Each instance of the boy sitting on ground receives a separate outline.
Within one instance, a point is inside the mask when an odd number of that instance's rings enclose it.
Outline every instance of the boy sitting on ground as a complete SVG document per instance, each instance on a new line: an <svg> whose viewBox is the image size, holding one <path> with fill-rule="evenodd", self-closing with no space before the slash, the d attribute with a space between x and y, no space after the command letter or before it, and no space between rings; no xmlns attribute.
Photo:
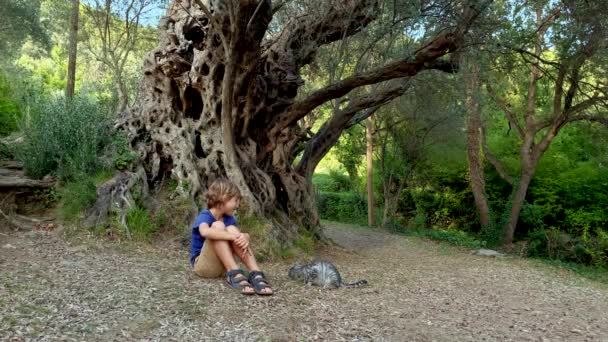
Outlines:
<svg viewBox="0 0 608 342"><path fill-rule="evenodd" d="M240 202L241 196L237 186L225 179L220 179L213 182L209 188L206 196L208 209L203 210L196 219L192 227L191 255L190 260L193 270L196 274L204 278L218 278L226 272L226 284L232 288L240 290L244 294L250 295L256 293L260 295L272 295L273 291L263 272L259 268L250 246L249 235L241 232L237 227L237 222L233 215ZM235 256L239 257L251 272L247 279L243 270L238 268Z"/></svg>

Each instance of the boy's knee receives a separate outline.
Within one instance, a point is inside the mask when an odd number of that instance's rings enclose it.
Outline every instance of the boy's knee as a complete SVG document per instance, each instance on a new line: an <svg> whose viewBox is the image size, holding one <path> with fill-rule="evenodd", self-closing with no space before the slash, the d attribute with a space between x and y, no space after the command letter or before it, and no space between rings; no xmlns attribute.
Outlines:
<svg viewBox="0 0 608 342"><path fill-rule="evenodd" d="M223 229L226 228L223 222L221 221L216 221L212 223L211 228Z"/></svg>

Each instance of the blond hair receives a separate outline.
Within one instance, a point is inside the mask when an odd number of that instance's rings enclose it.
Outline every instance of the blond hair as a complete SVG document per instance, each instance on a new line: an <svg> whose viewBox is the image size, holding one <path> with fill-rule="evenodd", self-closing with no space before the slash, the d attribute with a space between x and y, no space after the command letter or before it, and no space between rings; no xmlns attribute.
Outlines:
<svg viewBox="0 0 608 342"><path fill-rule="evenodd" d="M224 178L219 178L212 182L206 194L207 206L209 209L218 207L224 204L233 198L241 199L241 195L239 190L237 186L229 180Z"/></svg>

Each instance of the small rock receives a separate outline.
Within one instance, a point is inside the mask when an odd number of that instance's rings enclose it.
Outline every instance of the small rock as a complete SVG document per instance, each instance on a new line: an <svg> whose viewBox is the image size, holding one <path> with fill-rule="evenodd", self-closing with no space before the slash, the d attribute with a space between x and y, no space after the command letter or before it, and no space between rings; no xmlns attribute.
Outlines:
<svg viewBox="0 0 608 342"><path fill-rule="evenodd" d="M69 246L68 251L72 253L85 252L89 249L88 248L86 245L78 245L76 246L70 247Z"/></svg>
<svg viewBox="0 0 608 342"><path fill-rule="evenodd" d="M480 256L488 256L499 257L503 257L506 255L493 250L487 249L480 249L476 251L475 250L474 254Z"/></svg>
<svg viewBox="0 0 608 342"><path fill-rule="evenodd" d="M76 261L64 260L62 262L62 266L69 268L76 268L80 267L80 262Z"/></svg>
<svg viewBox="0 0 608 342"><path fill-rule="evenodd" d="M8 249L16 249L16 247L12 245L7 243L8 244L3 245L3 248Z"/></svg>
<svg viewBox="0 0 608 342"><path fill-rule="evenodd" d="M582 331L578 329L574 328L575 329L571 329L570 332L578 334L582 334Z"/></svg>

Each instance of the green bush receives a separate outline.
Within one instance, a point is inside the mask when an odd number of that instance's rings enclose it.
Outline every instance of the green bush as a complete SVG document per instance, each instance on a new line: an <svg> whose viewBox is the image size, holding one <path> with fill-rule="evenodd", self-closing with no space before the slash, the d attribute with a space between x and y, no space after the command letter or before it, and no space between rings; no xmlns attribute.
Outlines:
<svg viewBox="0 0 608 342"><path fill-rule="evenodd" d="M450 187L445 187L437 188L428 186L409 189L410 194L408 200L413 202L415 209L411 218L411 224L417 228L426 228L435 226L449 228L449 229L458 228L465 231L470 231L478 227L475 217L476 213L472 197L472 193L468 189L456 190ZM402 198L408 198L403 195Z"/></svg>
<svg viewBox="0 0 608 342"><path fill-rule="evenodd" d="M0 73L0 136L6 136L18 129L18 120L21 114L19 108L18 102L14 99L14 95L10 86L7 77Z"/></svg>
<svg viewBox="0 0 608 342"><path fill-rule="evenodd" d="M346 223L367 224L367 202L364 196L356 193L345 192L341 193L331 192L317 192L317 199L316 199L320 217L327 220L332 220Z"/></svg>
<svg viewBox="0 0 608 342"><path fill-rule="evenodd" d="M66 102L62 97L56 97L34 105L22 121L22 130L24 134L24 142L16 151L17 158L21 160L28 175L36 178L40 178L50 173L54 173L64 180L74 179L80 175L91 173L102 167L99 157L105 148L103 141L107 140L107 129L110 116L106 111L100 110L95 102L84 97L76 97L71 101Z"/></svg>
<svg viewBox="0 0 608 342"><path fill-rule="evenodd" d="M525 202L520 213L519 221L523 224L533 228L534 229L541 229L545 227L544 218L545 216L543 212L543 208L537 204L530 204Z"/></svg>
<svg viewBox="0 0 608 342"><path fill-rule="evenodd" d="M347 192L352 190L352 184L350 178L346 175L334 170L330 170L329 174L314 173L312 181L318 191L327 192Z"/></svg>
<svg viewBox="0 0 608 342"><path fill-rule="evenodd" d="M608 234L601 230L597 230L591 233L584 234L580 237L576 237L555 228L543 229L534 230L528 234L529 243L528 250L528 256L544 258L566 262L570 262L601 267L608 267Z"/></svg>
<svg viewBox="0 0 608 342"><path fill-rule="evenodd" d="M125 133L120 131L112 135L110 140L108 143L111 147L112 161L112 165L118 170L124 170L129 168L132 162L136 160L137 156L138 156L136 152L132 151L129 145L127 137Z"/></svg>

